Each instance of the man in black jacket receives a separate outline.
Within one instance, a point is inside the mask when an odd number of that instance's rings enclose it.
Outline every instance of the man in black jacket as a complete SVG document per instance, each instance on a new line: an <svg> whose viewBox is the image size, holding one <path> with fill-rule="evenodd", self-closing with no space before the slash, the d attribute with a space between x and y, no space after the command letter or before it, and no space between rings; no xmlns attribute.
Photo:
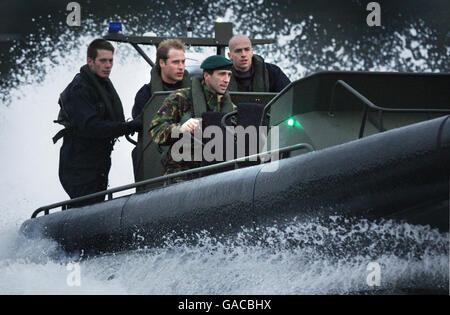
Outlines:
<svg viewBox="0 0 450 315"><path fill-rule="evenodd" d="M246 35L234 35L229 42L229 51L228 56L233 62L233 71L231 80L228 88L230 91L253 92L279 92L283 89L290 83L289 79L278 66L270 63L266 63L262 57L254 54L251 41Z"/></svg>
<svg viewBox="0 0 450 315"><path fill-rule="evenodd" d="M60 122L67 127L54 138L55 143L60 137L63 137L63 144L60 151L59 178L63 187L72 199L107 189L109 171L111 166L111 154L116 138L131 133L141 131L143 122L136 120L125 123L122 103L109 78L113 64L114 47L107 41L103 39L96 39L89 45L87 53L87 64L83 66L73 80L61 94L59 102L61 107ZM103 196L76 203L71 206L80 206L105 200Z"/></svg>

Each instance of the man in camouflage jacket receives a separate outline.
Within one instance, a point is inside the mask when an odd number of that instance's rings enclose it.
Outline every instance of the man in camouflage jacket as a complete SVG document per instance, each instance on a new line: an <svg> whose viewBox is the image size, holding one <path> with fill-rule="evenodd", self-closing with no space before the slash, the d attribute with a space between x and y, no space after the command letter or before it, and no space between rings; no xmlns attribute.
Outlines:
<svg viewBox="0 0 450 315"><path fill-rule="evenodd" d="M232 62L224 57L219 55L214 55L205 59L201 65L203 72L203 79L193 78L192 87L176 90L166 98L151 122L149 130L151 138L159 145L169 147L181 138L172 137L172 134L177 135L181 133L189 133L194 134L194 130L200 127L200 120L198 119L202 114L198 108L203 108L203 111L212 111L225 113L234 110L235 106L232 103L227 88L230 81ZM200 166L201 162L191 159L187 161L183 160L179 162L175 162L171 155L169 150L164 162L165 166L165 174L183 171Z"/></svg>

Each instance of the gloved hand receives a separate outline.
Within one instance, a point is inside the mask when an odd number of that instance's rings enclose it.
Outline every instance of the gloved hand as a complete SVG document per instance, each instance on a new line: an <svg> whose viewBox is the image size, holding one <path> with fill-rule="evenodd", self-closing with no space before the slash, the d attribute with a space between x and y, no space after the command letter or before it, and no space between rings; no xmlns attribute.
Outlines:
<svg viewBox="0 0 450 315"><path fill-rule="evenodd" d="M129 134L133 135L135 131L136 132L141 132L142 130L142 119L140 118L138 118L131 121L127 122L126 123L126 133Z"/></svg>

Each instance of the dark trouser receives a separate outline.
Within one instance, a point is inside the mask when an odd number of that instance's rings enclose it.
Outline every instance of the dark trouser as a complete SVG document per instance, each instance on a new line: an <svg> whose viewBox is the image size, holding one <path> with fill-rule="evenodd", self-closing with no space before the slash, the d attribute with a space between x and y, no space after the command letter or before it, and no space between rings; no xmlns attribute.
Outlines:
<svg viewBox="0 0 450 315"><path fill-rule="evenodd" d="M138 148L136 147L134 147L132 151L132 157L133 167L135 182L139 181L137 179L138 158Z"/></svg>
<svg viewBox="0 0 450 315"><path fill-rule="evenodd" d="M141 139L133 149L132 152L132 158L134 174L135 182L142 180L142 175L140 176L138 176L139 168L142 161L142 141Z"/></svg>
<svg viewBox="0 0 450 315"><path fill-rule="evenodd" d="M104 172L96 172L96 174L86 173L86 181L73 180L70 175L63 171L64 176L60 176L61 183L65 191L67 192L71 199L73 199L87 195L106 190L108 182L108 176L109 170ZM104 201L105 196L98 196L90 199L73 203L67 208L72 208L79 207L95 203ZM81 172L87 172L87 170L83 171L77 170L77 178L78 180Z"/></svg>

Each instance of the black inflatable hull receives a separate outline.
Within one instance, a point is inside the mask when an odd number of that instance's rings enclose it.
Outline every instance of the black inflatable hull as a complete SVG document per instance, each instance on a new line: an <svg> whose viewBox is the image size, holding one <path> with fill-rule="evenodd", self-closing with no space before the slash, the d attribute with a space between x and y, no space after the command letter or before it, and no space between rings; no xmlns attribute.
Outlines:
<svg viewBox="0 0 450 315"><path fill-rule="evenodd" d="M21 232L30 237L43 235L55 239L69 252L82 250L86 253L112 252L146 246L150 247L162 245L167 235L181 236L206 230L213 235L225 235L239 231L244 227L252 227L280 222L288 222L295 217L306 220L312 217L334 215L354 216L375 219L383 218L404 221L414 224L429 225L444 232L449 230L449 199L450 117L436 119L389 131L319 151L280 160L276 171L272 171L274 164L259 165L209 176L89 206L58 212L28 220L21 226Z"/></svg>

